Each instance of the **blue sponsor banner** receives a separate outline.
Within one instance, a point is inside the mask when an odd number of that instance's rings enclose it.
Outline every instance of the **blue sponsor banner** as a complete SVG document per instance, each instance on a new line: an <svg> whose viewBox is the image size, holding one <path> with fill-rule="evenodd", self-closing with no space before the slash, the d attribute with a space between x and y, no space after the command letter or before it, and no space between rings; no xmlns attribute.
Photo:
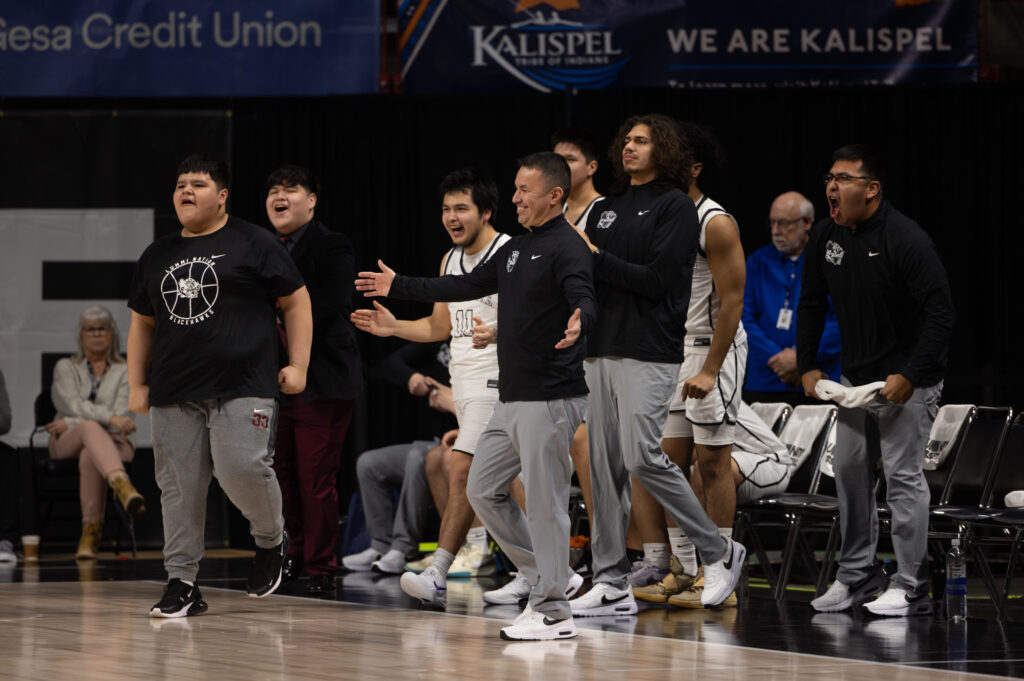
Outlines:
<svg viewBox="0 0 1024 681"><path fill-rule="evenodd" d="M738 0L403 0L399 7L399 32L404 89L416 93L507 92L511 90L555 91L575 88L820 86L975 82L977 78L977 0L862 0L855 2L822 2L818 0L777 0L773 3Z"/></svg>
<svg viewBox="0 0 1024 681"><path fill-rule="evenodd" d="M0 96L15 97L98 96L102 97L253 96L312 95L377 92L380 73L380 0L263 0L136 0L132 2L52 0L36 2L11 2L0 4Z"/></svg>

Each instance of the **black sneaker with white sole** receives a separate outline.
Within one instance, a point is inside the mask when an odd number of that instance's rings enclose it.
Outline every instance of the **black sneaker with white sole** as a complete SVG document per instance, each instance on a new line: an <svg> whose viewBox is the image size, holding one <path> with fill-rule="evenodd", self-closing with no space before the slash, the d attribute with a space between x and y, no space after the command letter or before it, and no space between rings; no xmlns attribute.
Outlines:
<svg viewBox="0 0 1024 681"><path fill-rule="evenodd" d="M255 554L248 577L248 596L256 598L262 598L274 592L281 583L283 566L289 543L287 532L284 532L282 542L273 548L266 549L256 548Z"/></svg>
<svg viewBox="0 0 1024 681"><path fill-rule="evenodd" d="M177 578L172 578L165 587L162 599L152 607L150 613L150 617L176 618L201 614L207 611L208 605L202 598L201 592L197 586L189 585Z"/></svg>

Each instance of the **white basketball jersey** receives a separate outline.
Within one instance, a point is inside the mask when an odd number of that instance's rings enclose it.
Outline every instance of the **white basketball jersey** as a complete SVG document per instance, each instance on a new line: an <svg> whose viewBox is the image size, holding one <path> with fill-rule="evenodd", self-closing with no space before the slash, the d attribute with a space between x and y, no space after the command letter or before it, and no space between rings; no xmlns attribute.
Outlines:
<svg viewBox="0 0 1024 681"><path fill-rule="evenodd" d="M452 329L451 346L451 360L449 366L453 395L456 399L497 389L498 369L497 346L492 344L483 349L473 349L472 342L473 317L479 317L486 326L495 327L498 321L497 313L498 295L494 294L477 300L448 303ZM443 271L445 275L462 275L471 272L475 266L487 260L512 237L503 233L499 233L487 246L474 254L467 254L462 247L453 248L446 256Z"/></svg>
<svg viewBox="0 0 1024 681"><path fill-rule="evenodd" d="M713 278L707 263L706 240L706 228L709 221L717 215L725 215L731 217L722 206L705 195L700 198L696 205L700 227L699 245L693 271L691 293L686 323L686 345L692 345L695 338L702 337L708 338L708 345L713 334L721 304L721 300L715 288ZM745 329L740 321L733 341L738 343L746 340Z"/></svg>
<svg viewBox="0 0 1024 681"><path fill-rule="evenodd" d="M574 227L581 232L585 232L588 218L590 213L597 204L604 200L605 196L599 196L594 199L591 202L581 214ZM563 206L562 211L563 215L566 215L568 207L567 201Z"/></svg>

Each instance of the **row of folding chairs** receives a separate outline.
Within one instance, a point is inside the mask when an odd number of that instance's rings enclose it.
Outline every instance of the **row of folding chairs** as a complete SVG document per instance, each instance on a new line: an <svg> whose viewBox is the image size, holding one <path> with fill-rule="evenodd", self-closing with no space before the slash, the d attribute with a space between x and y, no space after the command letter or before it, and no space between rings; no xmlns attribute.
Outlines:
<svg viewBox="0 0 1024 681"><path fill-rule="evenodd" d="M1014 421L1012 409L1004 407L976 407L972 405L945 405L939 410L926 451L922 452L931 499L928 551L936 569L940 569L949 540L957 536L974 561L1001 620L1005 618L1006 606L1024 535L1024 510L1006 509L1002 502L1008 492L1024 489L1024 413ZM798 560L809 574L816 574L815 594L823 594L833 574L840 539L838 522L839 506L830 464L835 447L837 408L829 405L800 406L793 410L784 405L751 405L772 426L787 446L798 455L798 463L787 492L766 497L738 508L735 535L751 547L777 600L784 600L792 571ZM776 573L759 533L770 527L781 528L785 535L780 567ZM995 545L1010 552L1003 585L998 585L985 551ZM878 473L876 495L880 534L891 530L891 514L885 499L884 478ZM823 561L818 565L810 538L819 533L827 536Z"/></svg>

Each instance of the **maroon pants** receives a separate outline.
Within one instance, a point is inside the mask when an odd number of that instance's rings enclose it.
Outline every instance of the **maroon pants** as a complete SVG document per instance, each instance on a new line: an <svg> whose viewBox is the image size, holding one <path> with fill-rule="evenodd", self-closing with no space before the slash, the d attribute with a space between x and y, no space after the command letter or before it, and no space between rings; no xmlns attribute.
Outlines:
<svg viewBox="0 0 1024 681"><path fill-rule="evenodd" d="M341 449L351 418L354 402L350 400L323 400L307 403L297 396L290 396L283 401L278 414L276 450L273 465L281 488L285 526L290 538L289 555L304 561L308 575L333 574L338 570L337 550L339 513L336 480L340 465Z"/></svg>

